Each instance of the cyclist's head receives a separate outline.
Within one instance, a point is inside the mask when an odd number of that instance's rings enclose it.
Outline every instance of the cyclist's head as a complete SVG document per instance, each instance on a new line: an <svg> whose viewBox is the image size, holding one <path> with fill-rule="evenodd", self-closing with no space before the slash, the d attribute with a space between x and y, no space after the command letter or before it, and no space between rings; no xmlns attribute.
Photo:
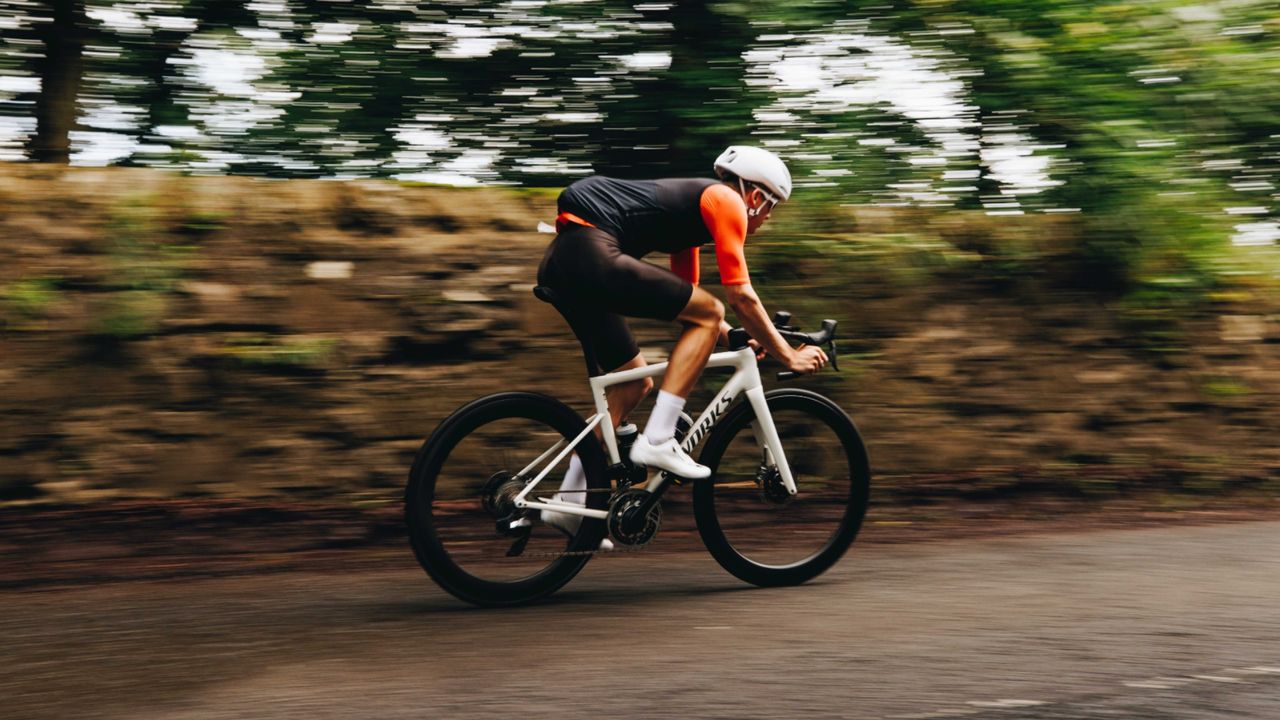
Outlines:
<svg viewBox="0 0 1280 720"><path fill-rule="evenodd" d="M745 197L748 193L744 183L749 183L763 194L767 202L765 207L757 207L750 213L753 217L762 211L767 215L773 206L789 198L792 186L790 173L783 161L774 154L764 149L748 146L730 146L715 161L714 168L718 176L726 180L737 179L741 191Z"/></svg>

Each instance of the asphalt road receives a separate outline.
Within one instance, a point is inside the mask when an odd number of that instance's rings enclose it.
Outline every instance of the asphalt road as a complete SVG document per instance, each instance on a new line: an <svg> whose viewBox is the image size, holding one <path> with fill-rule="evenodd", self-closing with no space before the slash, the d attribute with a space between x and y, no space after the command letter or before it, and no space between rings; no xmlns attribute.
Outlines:
<svg viewBox="0 0 1280 720"><path fill-rule="evenodd" d="M436 590L407 556L403 570L281 574L181 582L138 582L0 593L0 718L133 718L187 720L222 718L452 718L649 717L1048 718L1280 718L1280 521L858 547L824 578L801 587L762 591L739 584L704 554L639 554L598 560L549 603L516 610L475 610Z"/></svg>

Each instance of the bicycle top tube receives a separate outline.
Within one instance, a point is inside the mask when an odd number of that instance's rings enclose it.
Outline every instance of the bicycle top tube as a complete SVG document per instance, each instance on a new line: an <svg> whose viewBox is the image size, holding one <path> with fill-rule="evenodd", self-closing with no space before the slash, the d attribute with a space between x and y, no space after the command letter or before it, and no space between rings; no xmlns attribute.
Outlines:
<svg viewBox="0 0 1280 720"><path fill-rule="evenodd" d="M662 375L667 371L668 362L661 362L600 375L589 379L593 387L604 388L649 377L654 377ZM714 353L710 356L706 364L708 368L737 366L743 363L741 356L741 348ZM754 362L754 353L751 358Z"/></svg>

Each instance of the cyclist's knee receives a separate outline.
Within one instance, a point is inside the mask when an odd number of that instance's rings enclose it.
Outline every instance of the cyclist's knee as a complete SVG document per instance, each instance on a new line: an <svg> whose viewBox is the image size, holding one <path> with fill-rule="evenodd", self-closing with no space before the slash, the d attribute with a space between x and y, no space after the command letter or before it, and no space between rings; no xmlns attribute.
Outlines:
<svg viewBox="0 0 1280 720"><path fill-rule="evenodd" d="M725 308L722 302L706 291L695 287L694 292L679 318L684 322L718 329L725 316Z"/></svg>
<svg viewBox="0 0 1280 720"><path fill-rule="evenodd" d="M606 391L608 401L615 421L622 422L637 407L652 390L655 382L649 377L638 380L613 386Z"/></svg>
<svg viewBox="0 0 1280 720"><path fill-rule="evenodd" d="M716 328L718 329L721 322L725 320L726 314L726 309L723 303L719 299L713 298L714 304L714 319Z"/></svg>
<svg viewBox="0 0 1280 720"><path fill-rule="evenodd" d="M721 323L725 320L726 312L725 307L721 301L712 296L710 305L702 323L706 327L718 332Z"/></svg>
<svg viewBox="0 0 1280 720"><path fill-rule="evenodd" d="M644 378L634 383L634 391L637 403L649 395L655 387L655 381L651 378Z"/></svg>
<svg viewBox="0 0 1280 720"><path fill-rule="evenodd" d="M653 379L645 377L641 379L619 384L609 388L617 393L636 397L641 400L650 393L655 385Z"/></svg>

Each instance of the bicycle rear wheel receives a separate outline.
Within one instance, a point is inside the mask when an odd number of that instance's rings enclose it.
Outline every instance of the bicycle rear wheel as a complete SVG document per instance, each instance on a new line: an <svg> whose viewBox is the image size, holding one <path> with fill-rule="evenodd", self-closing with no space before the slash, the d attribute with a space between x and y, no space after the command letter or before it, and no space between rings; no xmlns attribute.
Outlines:
<svg viewBox="0 0 1280 720"><path fill-rule="evenodd" d="M866 449L854 424L840 408L822 395L799 389L779 389L765 395L799 492L790 497L777 471L754 432L755 411L747 401L736 406L711 435L698 461L714 470L710 478L695 483L693 498L698 530L710 553L728 572L747 582L762 586L797 585L817 576L832 566L854 541L866 511L871 477Z"/></svg>
<svg viewBox="0 0 1280 720"><path fill-rule="evenodd" d="M425 441L414 462L406 490L405 517L411 543L419 563L442 588L464 601L487 606L523 604L554 592L575 576L588 561L605 533L604 521L585 518L573 538L543 524L535 524L521 554L509 555L519 538L501 531L515 510L513 498L557 453L550 453L541 462L533 464L560 441L570 442L585 429L585 423L573 410L549 396L531 393L505 393L482 398L456 411ZM576 448L586 473L588 491L582 494L587 508L606 509L609 489L603 450L590 434ZM569 464L563 460L529 497L553 496Z"/></svg>

